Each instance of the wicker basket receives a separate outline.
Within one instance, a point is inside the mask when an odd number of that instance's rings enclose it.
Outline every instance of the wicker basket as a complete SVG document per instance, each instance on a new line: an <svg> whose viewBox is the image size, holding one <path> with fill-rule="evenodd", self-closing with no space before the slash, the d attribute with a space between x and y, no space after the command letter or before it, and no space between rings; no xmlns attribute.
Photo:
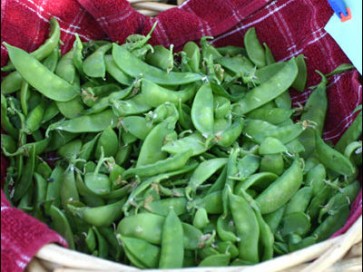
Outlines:
<svg viewBox="0 0 363 272"><path fill-rule="evenodd" d="M297 271L308 272L314 271L334 272L345 272L362 271L362 215L349 230L344 234L309 247L253 266L249 266L214 268L186 268L179 270L171 270L184 272L193 271L198 272L217 271L226 272L245 271L262 272L267 271L271 272L286 271L293 272ZM46 272L50 271L59 272L88 272L101 271L105 272L116 271L142 271L136 268L105 260L92 256L66 249L54 244L49 244L40 249L26 269L27 272ZM176 6L172 4L169 4L167 0L128 0L134 8L144 15L150 16L154 16L161 12ZM185 0L174 1L179 5L182 4ZM150 271L160 271L158 270L147 270Z"/></svg>

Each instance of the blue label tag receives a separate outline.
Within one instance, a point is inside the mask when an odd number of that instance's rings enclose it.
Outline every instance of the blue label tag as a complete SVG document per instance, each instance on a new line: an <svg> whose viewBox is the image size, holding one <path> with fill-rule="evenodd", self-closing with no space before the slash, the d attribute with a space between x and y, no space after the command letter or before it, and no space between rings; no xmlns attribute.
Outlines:
<svg viewBox="0 0 363 272"><path fill-rule="evenodd" d="M325 30L331 35L354 65L362 76L362 0L345 0L346 6L350 8L352 16L352 18L345 22L341 22L338 16L334 14L325 27Z"/></svg>

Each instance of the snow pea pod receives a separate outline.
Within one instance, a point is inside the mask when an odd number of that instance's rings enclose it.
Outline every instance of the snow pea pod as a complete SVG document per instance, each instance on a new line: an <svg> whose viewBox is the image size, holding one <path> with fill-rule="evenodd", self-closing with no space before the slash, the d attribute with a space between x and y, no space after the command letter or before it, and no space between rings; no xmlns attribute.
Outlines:
<svg viewBox="0 0 363 272"><path fill-rule="evenodd" d="M170 72L174 67L174 62L173 45L170 46L170 50L160 45L157 45L153 47L153 52L148 53L146 56L145 61L149 64L156 67L161 69L167 72Z"/></svg>
<svg viewBox="0 0 363 272"><path fill-rule="evenodd" d="M113 44L106 44L102 46L101 46L84 60L82 65L83 71L87 76L94 78L104 78L105 76L106 70L104 57L107 51L111 49L112 45Z"/></svg>
<svg viewBox="0 0 363 272"><path fill-rule="evenodd" d="M168 143L162 146L161 150L167 152L171 154L175 154L189 150L189 149L193 151L192 156L200 155L201 154L207 151L208 147L205 142L205 140L200 134L196 132L197 133L193 133L190 135L185 137Z"/></svg>
<svg viewBox="0 0 363 272"><path fill-rule="evenodd" d="M139 116L129 116L124 118L119 122L124 129L132 134L138 138L142 140L145 140L147 136L153 128L153 125L149 122L143 117Z"/></svg>
<svg viewBox="0 0 363 272"><path fill-rule="evenodd" d="M297 75L298 70L296 64L294 60L291 60L285 63L287 64L273 76L268 80L264 83L256 87L247 93L237 104L242 114L247 113L271 101L286 91L291 85L294 81Z"/></svg>
<svg viewBox="0 0 363 272"><path fill-rule="evenodd" d="M266 65L269 65L275 63L275 59L273 55L271 50L266 43L263 43L263 44L265 51L265 57Z"/></svg>
<svg viewBox="0 0 363 272"><path fill-rule="evenodd" d="M182 224L180 220L172 208L166 217L163 225L161 241L161 248L159 264L159 268L181 268L183 264L184 254L183 235L183 229Z"/></svg>
<svg viewBox="0 0 363 272"><path fill-rule="evenodd" d="M287 204L285 214L286 215L297 212L305 212L311 200L313 195L313 191L312 187L308 186L304 187L303 187L298 191L296 193Z"/></svg>
<svg viewBox="0 0 363 272"><path fill-rule="evenodd" d="M132 78L131 78L122 71L116 64L113 59L112 55L105 55L104 59L107 73L108 73L119 83L126 86L130 85L132 82Z"/></svg>
<svg viewBox="0 0 363 272"><path fill-rule="evenodd" d="M48 136L50 132L54 130L70 132L74 133L95 132L99 132L104 130L110 126L115 128L118 122L118 118L114 114L112 110L106 110L100 113L96 113L91 115L80 116L69 120L62 120L58 122L52 124L47 128L46 136Z"/></svg>
<svg viewBox="0 0 363 272"><path fill-rule="evenodd" d="M298 56L294 58L298 68L298 74L295 80L292 85L292 89L293 88L296 90L301 92L304 91L306 85L307 79L307 68L304 55L303 54L299 54Z"/></svg>
<svg viewBox="0 0 363 272"><path fill-rule="evenodd" d="M147 79L157 84L166 85L181 85L201 80L202 76L198 74L177 72L173 72L167 73L155 67L150 66L145 63L136 57L131 53L127 51L125 47L113 44L112 53L113 58L116 63L119 67L123 71L130 76L136 78L141 77Z"/></svg>
<svg viewBox="0 0 363 272"><path fill-rule="evenodd" d="M201 54L200 49L196 43L191 41L189 41L184 45L183 50L186 54L187 58L187 63L191 70L192 71L198 73L200 70L201 58Z"/></svg>
<svg viewBox="0 0 363 272"><path fill-rule="evenodd" d="M140 94L128 100L114 100L116 99L109 100L113 110L115 114L119 117L127 116L130 115L134 115L142 113L149 111L152 107L147 104L145 98Z"/></svg>
<svg viewBox="0 0 363 272"><path fill-rule="evenodd" d="M230 254L214 254L216 255L209 256L204 259L200 262L198 266L201 267L223 267L228 266L228 265L230 261Z"/></svg>
<svg viewBox="0 0 363 272"><path fill-rule="evenodd" d="M278 125L283 122L290 118L294 112L293 110L280 108L274 108L268 109L261 108L254 110L248 114L248 118L261 120L266 121L272 124L277 125Z"/></svg>
<svg viewBox="0 0 363 272"><path fill-rule="evenodd" d="M75 171L75 167L71 164L65 171L63 174L62 179L61 191L60 192L62 207L66 208L67 203L71 201L79 201L79 196L76 185Z"/></svg>
<svg viewBox="0 0 363 272"><path fill-rule="evenodd" d="M259 41L256 32L256 28L252 27L247 30L247 31L244 36L244 43L246 50L248 56L257 67L262 67L266 65L265 56L265 52L264 48Z"/></svg>
<svg viewBox="0 0 363 272"><path fill-rule="evenodd" d="M301 164L300 159L295 159L291 166L276 180L259 195L256 199L256 201L260 209L262 214L265 214L273 212L278 209L289 201L293 195L297 192L301 185L303 180L302 168Z"/></svg>
<svg viewBox="0 0 363 272"><path fill-rule="evenodd" d="M165 216L167 216L170 210L171 207L177 215L182 215L186 213L187 212L186 207L187 202L186 198L180 197L177 198L173 197L174 198L166 198L150 202L151 203L145 203L144 208L150 212L160 215Z"/></svg>
<svg viewBox="0 0 363 272"><path fill-rule="evenodd" d="M56 101L65 102L70 100L76 97L80 93L78 88L70 84L66 81L59 77L55 75L50 71L42 64L37 60L29 54L23 50L12 46L8 44L5 44L8 50L9 56L17 70L28 83L45 96L51 99Z"/></svg>
<svg viewBox="0 0 363 272"><path fill-rule="evenodd" d="M340 174L345 176L349 176L353 175L356 170L354 166L350 160L342 154L325 143L317 133L315 137L316 145L316 154L321 163L325 165L327 168L332 170Z"/></svg>
<svg viewBox="0 0 363 272"><path fill-rule="evenodd" d="M233 122L230 126L218 135L218 133L215 137L215 142L216 140L217 144L223 147L228 147L232 145L239 138L242 133L244 126L244 119L240 118L237 119L237 120Z"/></svg>
<svg viewBox="0 0 363 272"><path fill-rule="evenodd" d="M362 112L360 112L356 117L352 123L344 133L336 144L335 149L342 153L343 153L346 147L352 142L358 140L360 136L362 133Z"/></svg>

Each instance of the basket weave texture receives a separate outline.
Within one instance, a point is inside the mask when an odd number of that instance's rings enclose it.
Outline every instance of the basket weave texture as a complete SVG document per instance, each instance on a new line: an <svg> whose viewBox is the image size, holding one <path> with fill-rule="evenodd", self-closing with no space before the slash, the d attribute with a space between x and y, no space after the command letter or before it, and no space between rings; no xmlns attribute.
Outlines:
<svg viewBox="0 0 363 272"><path fill-rule="evenodd" d="M234 272L235 271L264 271L274 272L285 271L300 271L304 272L317 271L343 271L347 272L362 271L362 216L360 216L353 226L344 234L298 251L282 256L266 262L251 266L228 267L188 268L169 271L180 271L184 272L193 271L199 272L214 271ZM142 271L136 268L105 260L78 252L67 249L54 244L50 244L43 247L36 255L26 269L27 272L43 272L52 271L57 272L116 271ZM176 7L176 6L165 1L155 0L128 0L135 9L144 15L151 16L155 16L160 12ZM179 5L182 4L185 0L174 1ZM158 270L147 270L150 271L160 271Z"/></svg>

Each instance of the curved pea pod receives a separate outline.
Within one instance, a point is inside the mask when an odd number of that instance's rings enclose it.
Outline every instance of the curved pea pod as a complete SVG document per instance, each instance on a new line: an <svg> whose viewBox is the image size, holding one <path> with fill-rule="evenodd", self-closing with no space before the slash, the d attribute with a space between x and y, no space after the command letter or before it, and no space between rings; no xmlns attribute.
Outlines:
<svg viewBox="0 0 363 272"><path fill-rule="evenodd" d="M261 261L264 261L269 260L273 258L273 253L274 235L270 227L265 221L260 212L256 209L254 209L254 212L256 216L259 225L260 231L259 241L260 247L260 251Z"/></svg>
<svg viewBox="0 0 363 272"><path fill-rule="evenodd" d="M123 118L120 122L121 126L128 132L137 137L138 139L145 140L147 136L153 128L153 125L149 122L143 117L139 116L130 116Z"/></svg>
<svg viewBox="0 0 363 272"><path fill-rule="evenodd" d="M238 242L241 240L236 234L236 227L234 221L228 216L224 218L225 217L221 216L217 219L217 224L216 228L217 234L222 241L229 242L234 242L232 243Z"/></svg>
<svg viewBox="0 0 363 272"><path fill-rule="evenodd" d="M229 265L230 259L230 254L218 254L214 255L207 257L200 262L198 266L201 267L225 267Z"/></svg>
<svg viewBox="0 0 363 272"><path fill-rule="evenodd" d="M194 98L191 110L192 121L196 129L201 133L204 138L210 138L214 133L214 112L213 108L214 104L214 100L212 90L210 84L203 84L201 88L197 92Z"/></svg>
<svg viewBox="0 0 363 272"><path fill-rule="evenodd" d="M259 147L258 151L260 155L266 155L279 154L284 153L288 151L286 147L279 139L272 137L266 137L261 143Z"/></svg>
<svg viewBox="0 0 363 272"><path fill-rule="evenodd" d="M206 209L204 208L198 208L194 216L193 220L193 224L196 228L201 229L205 228L209 223L208 215Z"/></svg>
<svg viewBox="0 0 363 272"><path fill-rule="evenodd" d="M75 160L77 158L82 146L82 142L80 139L76 139L67 143L58 149L57 153L62 157L67 160L71 162Z"/></svg>
<svg viewBox="0 0 363 272"><path fill-rule="evenodd" d="M323 188L325 184L324 180L326 179L327 175L326 170L323 164L319 163L316 165L307 172L305 182L307 185L312 187L314 196L318 195Z"/></svg>
<svg viewBox="0 0 363 272"><path fill-rule="evenodd" d="M186 192L187 198L191 199L191 194L195 194L198 187L201 185L217 171L225 165L227 164L228 160L227 158L215 158L217 159L213 159L205 161L199 164L197 168L193 173L185 190Z"/></svg>
<svg viewBox="0 0 363 272"><path fill-rule="evenodd" d="M254 174L250 175L247 179L241 181L236 185L235 190L236 194L239 195L241 190L247 191L248 189L252 188L257 190L260 191L265 189L275 181L278 177L275 173L265 172L261 172Z"/></svg>
<svg viewBox="0 0 363 272"><path fill-rule="evenodd" d="M4 78L1 83L1 93L4 94L11 94L16 92L21 89L21 87L23 83L23 78L19 72L17 71L13 71L15 72L12 72L5 77Z"/></svg>
<svg viewBox="0 0 363 272"><path fill-rule="evenodd" d="M323 241L324 240L328 238L341 228L343 227L347 220L349 216L350 211L349 207L346 206L341 208L338 212L332 215L330 215L313 231L312 236L317 238L317 242Z"/></svg>
<svg viewBox="0 0 363 272"><path fill-rule="evenodd" d="M223 67L234 73L235 75L240 76L251 73L255 68L254 64L246 57L244 56L237 56L233 57L223 57L215 61L218 63Z"/></svg>
<svg viewBox="0 0 363 272"><path fill-rule="evenodd" d="M180 90L176 91L171 90L160 86L147 79L143 79L141 86L141 95L145 100L148 105L152 107L156 107L166 102L171 102L169 103L177 104L180 100L183 104L193 98L196 92L196 88L195 84L190 84Z"/></svg>
<svg viewBox="0 0 363 272"><path fill-rule="evenodd" d="M234 243L228 241L226 242L222 241L224 242L218 242L216 246L217 246L216 248L218 251L219 252L223 254L228 254L231 256L231 260L232 259L236 258L239 254L238 248L236 247Z"/></svg>
<svg viewBox="0 0 363 272"><path fill-rule="evenodd" d="M241 113L244 114L249 112L273 100L286 91L291 85L295 79L297 75L298 70L295 61L291 60L285 63L287 64L267 81L248 92L238 103L239 108ZM271 87L275 91L271 92Z"/></svg>
<svg viewBox="0 0 363 272"><path fill-rule="evenodd" d="M133 97L133 98L126 100L119 100L109 99L110 103L115 114L116 115L120 117L131 115L134 115L146 112L150 110L152 108L146 103L146 99L140 94L138 95Z"/></svg>
<svg viewBox="0 0 363 272"><path fill-rule="evenodd" d="M316 243L317 241L316 237L309 236L296 243L289 243L289 251L291 252L296 251L300 249L306 248Z"/></svg>
<svg viewBox="0 0 363 272"><path fill-rule="evenodd" d="M245 135L252 140L257 143L261 143L268 137L273 137L278 139L284 144L288 143L295 139L297 139L306 128L303 123L295 123L290 125L280 126L276 126L269 123L265 121L259 120L249 119L246 123L244 130Z"/></svg>
<svg viewBox="0 0 363 272"><path fill-rule="evenodd" d="M201 58L201 54L200 49L196 43L191 41L189 41L184 45L183 50L186 54L187 58L187 63L191 70L192 71L198 73L200 70Z"/></svg>
<svg viewBox="0 0 363 272"><path fill-rule="evenodd" d="M168 118L178 120L179 118L179 113L175 105L171 103L167 102L165 102L157 107L154 111L149 111L151 112L147 113L145 119L152 124L156 124L161 122Z"/></svg>
<svg viewBox="0 0 363 272"><path fill-rule="evenodd" d="M295 234L302 236L306 234L310 229L311 227L310 217L303 212L299 211L300 212L295 212L287 214L285 214L282 221L281 234L284 236Z"/></svg>
<svg viewBox="0 0 363 272"><path fill-rule="evenodd" d="M71 84L74 85L74 84L79 85L79 77L77 73L76 69L73 63L74 52L75 51L71 50L60 58L56 68L55 73L57 75Z"/></svg>
<svg viewBox="0 0 363 272"><path fill-rule="evenodd" d="M132 83L132 79L119 68L114 61L112 55L105 55L104 58L106 71L118 82L123 85L127 86L131 84Z"/></svg>
<svg viewBox="0 0 363 272"><path fill-rule="evenodd" d="M313 197L307 209L307 213L310 217L314 221L318 216L321 209L328 201L330 197L334 194L334 191L333 187L329 184L325 184L325 182L324 181L324 186L322 186L318 194Z"/></svg>
<svg viewBox="0 0 363 272"><path fill-rule="evenodd" d="M45 138L45 139L35 142L25 144L21 146L13 153L9 153L7 150L3 149L4 154L9 157L17 156L20 155L24 155L28 156L30 153L31 149L35 148L34 149L35 155L39 155L43 153L47 148L50 143L50 139L49 138Z"/></svg>
<svg viewBox="0 0 363 272"><path fill-rule="evenodd" d="M262 214L270 213L278 209L289 201L293 195L297 192L301 185L303 180L303 170L299 159L295 159L291 166L276 180L259 195L256 199L256 201L260 209Z"/></svg>
<svg viewBox="0 0 363 272"><path fill-rule="evenodd" d="M188 73L175 72L171 72L167 73L155 67L150 66L145 63L127 51L125 47L113 44L112 53L113 58L116 63L120 69L130 76L136 78L141 76L157 84L165 85L166 86L181 85L201 80L202 76L198 74Z"/></svg>
<svg viewBox="0 0 363 272"><path fill-rule="evenodd" d="M77 207L70 204L67 205L67 208L70 212L84 221L94 226L98 227L102 227L111 225L115 220L119 219L122 215L122 208L125 203L124 199L121 200L114 203L103 206L97 207Z"/></svg>
<svg viewBox="0 0 363 272"><path fill-rule="evenodd" d="M154 163L158 161L166 158L167 153L162 151L162 147L164 143L166 136L173 132L175 127L175 120L167 119L153 128L149 133L142 145L136 165L136 168L140 166Z"/></svg>
<svg viewBox="0 0 363 272"><path fill-rule="evenodd" d="M283 206L274 212L267 214L266 213L263 217L264 221L268 224L270 228L272 233L275 234L279 227L282 221L282 219L284 215L286 207L286 205Z"/></svg>
<svg viewBox="0 0 363 272"><path fill-rule="evenodd" d="M6 134L1 134L1 147L5 155L8 154L15 153L17 149L17 144L14 139L10 136Z"/></svg>
<svg viewBox="0 0 363 272"><path fill-rule="evenodd" d="M95 132L99 132L104 130L110 126L115 128L118 122L118 119L111 110L107 110L102 112L84 116L77 117L73 119L67 120L62 120L58 122L51 124L48 128L46 132L46 136L48 136L50 131L57 130L75 133Z"/></svg>
<svg viewBox="0 0 363 272"><path fill-rule="evenodd" d="M85 185L81 175L80 173L76 173L76 184L79 194L85 202L88 205L92 207L102 206L105 205L105 201L98 195Z"/></svg>
<svg viewBox="0 0 363 272"><path fill-rule="evenodd" d="M268 81L269 78L273 76L286 65L286 62L276 62L278 63L273 63L269 65L267 65L256 70L255 75L258 80L259 84L263 84L264 82Z"/></svg>
<svg viewBox="0 0 363 272"><path fill-rule="evenodd" d="M359 138L362 133L362 112L360 112L356 117L352 123L344 133L336 144L335 149L340 152L343 153L346 148L350 143L355 141L359 139Z"/></svg>
<svg viewBox="0 0 363 272"><path fill-rule="evenodd" d="M167 216L171 207L174 211L175 214L179 216L184 214L187 212L186 207L187 202L186 198L167 198L150 202L144 204L144 208L149 212L164 216Z"/></svg>
<svg viewBox="0 0 363 272"><path fill-rule="evenodd" d="M65 117L71 119L76 117L80 115L84 109L84 108L81 97L79 96L78 96L73 99L69 101L65 102L56 102L57 108L58 108L60 113Z"/></svg>
<svg viewBox="0 0 363 272"><path fill-rule="evenodd" d="M231 212L235 225L238 236L240 238L239 247L239 258L254 263L258 263L260 258L259 257L259 243L260 231L258 221L255 215L253 210L247 201L244 197L233 195L230 191L229 196L229 204Z"/></svg>
<svg viewBox="0 0 363 272"><path fill-rule="evenodd" d="M9 56L16 69L28 83L45 96L53 100L58 101L65 102L70 100L79 95L79 89L59 77L55 75L50 71L42 64L37 60L29 54L23 50L6 44L8 50ZM43 80L38 80L41 78Z"/></svg>
<svg viewBox="0 0 363 272"><path fill-rule="evenodd" d="M266 43L263 43L263 44L265 51L265 57L266 65L269 65L275 63L275 59L271 51L271 50Z"/></svg>
<svg viewBox="0 0 363 272"><path fill-rule="evenodd" d="M111 49L112 45L113 44L106 44L102 46L101 46L84 60L82 68L83 68L83 72L88 76L98 78L96 77L104 78L105 76L106 70L104 57L107 51Z"/></svg>
<svg viewBox="0 0 363 272"><path fill-rule="evenodd" d="M244 43L248 57L257 67L262 67L266 65L265 58L265 51L263 47L258 39L255 28L251 27L247 31L244 36Z"/></svg>
<svg viewBox="0 0 363 272"><path fill-rule="evenodd" d="M159 263L159 268L181 268L183 264L184 254L183 235L183 229L181 221L173 210L174 209L170 209L170 210L164 221L162 232L161 243L161 251Z"/></svg>
<svg viewBox="0 0 363 272"><path fill-rule="evenodd" d="M230 146L239 138L242 133L244 126L244 119L240 118L242 119L238 119L234 122L226 129L218 135L218 133L215 137L215 139L218 145L225 147L229 147Z"/></svg>
<svg viewBox="0 0 363 272"><path fill-rule="evenodd" d="M166 47L159 45L157 45L153 47L153 52L150 52L146 55L145 60L147 63L151 65L161 69L167 72L170 72L174 67L174 62L173 45L170 46L170 49L164 48Z"/></svg>
<svg viewBox="0 0 363 272"><path fill-rule="evenodd" d="M313 196L313 188L309 186L305 186L307 187L303 187L298 191L296 193L287 204L285 215L287 215L291 213L301 212L305 212Z"/></svg>
<svg viewBox="0 0 363 272"><path fill-rule="evenodd" d="M60 195L63 208L66 208L67 203L71 202L72 201L79 201L79 196L76 184L75 171L74 165L70 165L65 171L62 176L62 181Z"/></svg>
<svg viewBox="0 0 363 272"><path fill-rule="evenodd" d="M316 155L319 160L323 164L328 168L342 175L346 176L350 176L354 174L356 170L354 166L350 160L342 154L325 143L317 133L315 137L316 143Z"/></svg>
<svg viewBox="0 0 363 272"><path fill-rule="evenodd" d="M44 114L46 106L46 105L44 100L42 100L40 104L30 111L25 121L25 127L24 129L25 133L30 134L32 134L40 128Z"/></svg>
<svg viewBox="0 0 363 272"><path fill-rule="evenodd" d="M92 227L88 230L85 240L88 251L90 252L94 252L96 249L97 244L96 237L95 233Z"/></svg>
<svg viewBox="0 0 363 272"><path fill-rule="evenodd" d="M18 139L18 135L19 133L18 128L16 128L10 120L10 116L8 114L8 109L7 111L8 105L7 100L3 94L2 92L1 95L1 125L2 129L6 132L14 139Z"/></svg>
<svg viewBox="0 0 363 272"><path fill-rule="evenodd" d="M189 150L185 152L177 154L175 156L150 164L139 166L135 168L131 168L127 170L123 173L123 177L126 179L132 176L136 175L140 177L151 176L163 173L180 169L185 165L191 156L193 152Z"/></svg>
<svg viewBox="0 0 363 272"><path fill-rule="evenodd" d="M248 114L248 118L262 120L270 123L276 125L278 125L287 120L291 117L294 111L290 109L278 108L264 109L266 108L259 108L252 111Z"/></svg>
<svg viewBox="0 0 363 272"><path fill-rule="evenodd" d="M117 151L117 148L119 144L118 137L112 126L109 126L101 133L96 146L95 153L96 158L99 158L101 155L101 148L103 148L105 158L106 157L111 157L115 155Z"/></svg>
<svg viewBox="0 0 363 272"><path fill-rule="evenodd" d="M128 159L131 153L132 147L132 145L122 145L118 150L115 156L115 162L119 165L123 165Z"/></svg>
<svg viewBox="0 0 363 272"><path fill-rule="evenodd" d="M92 139L87 142L83 144L79 152L78 158L83 160L88 161L92 155L97 142L101 134L97 134L97 135L92 138Z"/></svg>
<svg viewBox="0 0 363 272"><path fill-rule="evenodd" d="M125 236L121 236L120 238L125 251L126 255L132 264L140 268L154 268L158 267L160 256L160 248L145 241L140 239Z"/></svg>
<svg viewBox="0 0 363 272"><path fill-rule="evenodd" d="M171 154L175 154L189 150L193 150L192 156L200 155L201 154L207 151L208 147L202 135L197 132L195 132L188 136L179 139L168 143L162 146L161 150L165 152L167 152Z"/></svg>
<svg viewBox="0 0 363 272"><path fill-rule="evenodd" d="M263 155L260 164L260 168L259 168L261 172L269 172L274 173L277 175L281 175L284 171L284 160L282 154L270 154L268 155Z"/></svg>
<svg viewBox="0 0 363 272"><path fill-rule="evenodd" d="M292 87L296 90L301 92L304 91L306 85L307 79L307 68L304 55L302 54L301 54L294 58L298 68L298 74L295 80L292 85Z"/></svg>

